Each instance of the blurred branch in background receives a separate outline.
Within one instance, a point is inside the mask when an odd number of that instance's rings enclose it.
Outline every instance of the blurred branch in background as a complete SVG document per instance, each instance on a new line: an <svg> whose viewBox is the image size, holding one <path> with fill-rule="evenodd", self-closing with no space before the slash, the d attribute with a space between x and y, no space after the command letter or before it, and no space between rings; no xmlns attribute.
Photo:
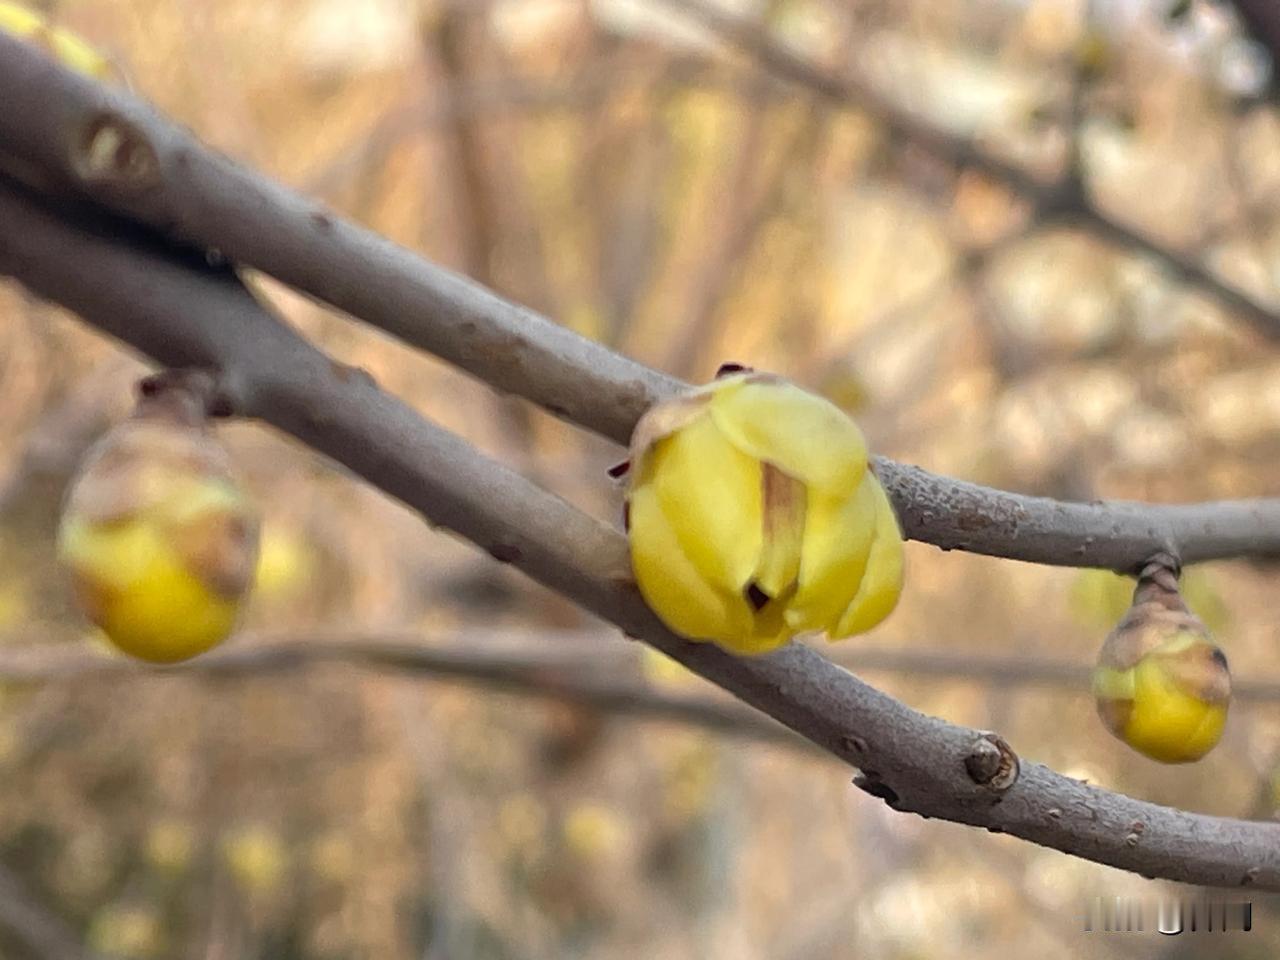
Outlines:
<svg viewBox="0 0 1280 960"><path fill-rule="evenodd" d="M1195 253L1172 249L1128 224L1091 198L1087 171L1071 161L1079 156L1072 148L1062 171L1046 176L1004 159L977 141L931 124L926 117L903 106L851 72L836 73L795 54L773 39L763 24L701 0L657 0L710 29L726 43L748 55L765 70L798 85L830 103L868 112L883 124L890 136L929 152L959 172L969 166L1031 200L1035 219L1042 227L1057 222L1076 222L1117 246L1156 258L1176 276L1208 293L1271 340L1280 339L1280 311L1275 303L1264 303L1220 278ZM1263 0L1258 7L1270 6Z"/></svg>
<svg viewBox="0 0 1280 960"><path fill-rule="evenodd" d="M108 678L112 680L201 677L215 680L337 665L433 677L530 696L563 700L620 715L667 719L736 736L812 749L812 745L750 710L700 694L676 694L644 682L639 648L618 646L615 635L552 631L504 639L485 632L429 640L412 632L367 634L319 630L302 634L241 632L234 646L201 657L183 666L158 671L124 658L110 657L61 644L0 643L0 683L38 684ZM965 682L1011 687L1048 687L1088 693L1091 666L1047 657L957 654L945 649L852 649L835 651L831 661L852 671L893 674L942 682ZM1280 680L1243 679L1233 685L1233 699L1243 702L1280 702Z"/></svg>
<svg viewBox="0 0 1280 960"><path fill-rule="evenodd" d="M10 933L39 960L100 960L99 955L84 947L79 936L52 911L46 908L32 896L18 877L0 863L0 933Z"/></svg>
<svg viewBox="0 0 1280 960"><path fill-rule="evenodd" d="M326 197L363 169L369 158L422 131L456 127L460 117L481 117L488 121L519 114L540 114L568 108L589 109L631 89L648 87L655 82L719 89L728 85L754 97L781 97L782 89L724 79L710 60L694 54L661 58L617 56L587 66L572 80L531 84L512 78L469 81L466 86L428 95L415 95L390 106L353 140L352 145L309 176L303 185L304 192Z"/></svg>
<svg viewBox="0 0 1280 960"><path fill-rule="evenodd" d="M503 209L509 221L516 203L513 170L500 175L495 167L506 155L492 149L484 136L485 113L456 108L449 113L447 128L447 160L444 170L432 169L427 176L447 181L446 193L451 198L461 240L461 272L499 293L505 293L496 268L500 238L517 233L504 224ZM483 29L485 8L466 3L446 2L433 18L427 18L421 26L423 54L439 75L431 86L439 86L446 102L461 103L476 84L476 64L486 52L488 33ZM514 397L492 397L496 421L506 444L523 472L542 482L534 445L531 411ZM527 284L546 290L545 276L539 274L537 281Z"/></svg>
<svg viewBox="0 0 1280 960"><path fill-rule="evenodd" d="M7 646L0 650L0 682L37 683L107 678L111 681L203 677L215 680L336 665L430 676L528 696L560 700L618 715L660 718L754 740L782 743L811 751L815 748L783 726L731 701L716 702L701 694L682 694L656 689L616 669L636 661L629 651L608 648L604 638L569 640L562 633L532 638L520 645L494 645L491 639L480 637L427 644L410 635L345 636L323 632L288 638L242 634L237 645L169 671L143 668L132 661L73 650L61 645Z"/></svg>
<svg viewBox="0 0 1280 960"><path fill-rule="evenodd" d="M777 215L799 156L815 153L814 147L825 139L830 116L820 104L811 105L778 151L770 168L765 148L773 90L763 89L744 94L737 138L724 171L724 196L733 200L716 205L704 235L699 238L708 250L689 282L678 325L660 367L679 379L691 379L707 366L707 348L717 343L728 320L722 303L739 279L739 271L769 219ZM771 2L761 14L766 21L773 16L778 5Z"/></svg>

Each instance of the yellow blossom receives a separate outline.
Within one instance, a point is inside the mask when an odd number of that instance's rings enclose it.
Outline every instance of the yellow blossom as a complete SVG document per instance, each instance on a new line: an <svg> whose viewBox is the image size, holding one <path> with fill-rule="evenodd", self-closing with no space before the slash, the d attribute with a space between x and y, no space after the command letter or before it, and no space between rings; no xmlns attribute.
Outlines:
<svg viewBox="0 0 1280 960"><path fill-rule="evenodd" d="M246 826L234 831L222 839L221 852L228 867L238 882L249 892L267 892L277 887L288 865L286 851L279 837L269 829L259 826Z"/></svg>
<svg viewBox="0 0 1280 960"><path fill-rule="evenodd" d="M570 810L562 826L563 838L568 849L575 855L584 859L595 860L615 855L621 851L628 830L622 818L611 808L597 803L583 803Z"/></svg>
<svg viewBox="0 0 1280 960"><path fill-rule="evenodd" d="M857 426L833 404L778 377L748 371L730 375L650 409L632 436L628 520L633 570L642 595L667 626L690 639L712 641L737 654L756 654L776 649L799 633L824 631L833 641L872 629L894 609L902 586L902 537L889 500L869 465L865 441Z"/></svg>
<svg viewBox="0 0 1280 960"><path fill-rule="evenodd" d="M1230 676L1226 658L1201 621L1187 611L1177 590L1175 575L1163 569L1140 580L1132 607L1105 642L1093 678L1093 689L1100 717L1111 732L1141 754L1163 763L1185 763L1201 759L1218 743L1225 725L1230 699Z"/></svg>
<svg viewBox="0 0 1280 960"><path fill-rule="evenodd" d="M158 869L167 872L177 872L187 868L193 855L194 837L190 828L181 821L167 819L154 824L148 831L146 837L146 855L151 864Z"/></svg>
<svg viewBox="0 0 1280 960"><path fill-rule="evenodd" d="M193 657L222 641L233 629L256 562L257 518L234 480L226 453L209 434L203 410L192 395L177 387L162 387L141 399L135 415L108 433L92 450L69 491L58 532L58 549L84 613L122 652L151 662L170 663Z"/></svg>
<svg viewBox="0 0 1280 960"><path fill-rule="evenodd" d="M312 574L313 556L308 544L299 534L277 525L268 524L262 531L260 539L259 559L254 577L255 593L261 599L273 599L287 596L303 585Z"/></svg>
<svg viewBox="0 0 1280 960"><path fill-rule="evenodd" d="M88 931L88 943L94 950L114 957L131 958L144 958L158 955L164 942L163 930L160 918L151 905L138 904L130 905L121 904L106 907L95 915Z"/></svg>

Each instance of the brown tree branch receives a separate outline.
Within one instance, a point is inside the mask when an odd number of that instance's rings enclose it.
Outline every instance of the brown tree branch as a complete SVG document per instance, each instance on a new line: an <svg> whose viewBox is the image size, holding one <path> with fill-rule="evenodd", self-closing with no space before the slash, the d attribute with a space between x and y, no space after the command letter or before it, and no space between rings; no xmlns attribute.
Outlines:
<svg viewBox="0 0 1280 960"><path fill-rule="evenodd" d="M230 271L211 269L202 257L186 257L115 219L57 208L25 188L0 179L0 270L168 366L208 366L217 370L232 408L285 430L422 513L429 522L455 531L504 561L658 649L861 771L854 783L898 810L984 827L1134 872L1204 885L1280 890L1280 825L1194 814L1124 797L1016 758L1002 740L921 714L876 690L806 647L794 644L766 657L737 658L712 645L687 642L666 629L643 602L631 578L626 538L467 445L378 388L369 378L328 358L263 308Z"/></svg>
<svg viewBox="0 0 1280 960"><path fill-rule="evenodd" d="M0 89L7 93L0 115L0 150L59 178L67 191L87 196L131 218L260 270L461 367L499 390L527 398L563 418L625 444L639 416L654 401L682 389L681 382L621 356L339 217L309 200L208 150L189 134L133 98L70 72L25 44L0 34ZM1268 499L1175 506L1148 506L1125 502L1068 503L1008 493L938 476L881 458L875 464L892 497L907 536L942 547L1047 564L1132 570L1162 549L1188 563L1237 556L1280 557L1280 501Z"/></svg>

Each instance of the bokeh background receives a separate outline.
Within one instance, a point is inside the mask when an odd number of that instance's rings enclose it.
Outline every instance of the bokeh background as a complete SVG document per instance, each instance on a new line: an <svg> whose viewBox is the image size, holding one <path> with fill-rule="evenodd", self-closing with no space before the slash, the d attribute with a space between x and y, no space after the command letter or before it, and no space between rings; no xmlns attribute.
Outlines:
<svg viewBox="0 0 1280 960"><path fill-rule="evenodd" d="M726 359L780 371L833 398L859 420L877 452L970 480L1059 498L1182 501L1276 494L1280 457L1280 354L1258 327L1280 311L1280 126L1269 60L1226 4L1187 0L745 0L709 9L691 0L63 0L43 8L115 56L134 89L225 152L588 336L679 376L704 381ZM67 315L0 285L0 958L366 958L963 958L998 950L1045 957L1266 958L1280 951L1280 909L1256 894L1251 935L1084 935L1083 913L1094 898L1195 895L1001 836L893 813L849 785L850 771L798 744L749 730L737 735L538 695L539 677L606 677L638 695L724 697L271 430L246 422L219 428L265 516L264 556L244 632L227 645L405 640L461 654L482 648L550 659L514 694L410 670L345 662L221 674L199 670L90 674L65 666L105 652L74 612L51 555L59 498L86 444L127 411L141 361ZM1126 604L1132 583L1107 573L1045 568L910 545L902 605L881 629L825 651L919 710L1004 733L1021 755L1134 796L1216 814L1270 819L1280 806L1280 703L1275 686L1235 705L1224 743L1201 764L1165 769L1130 752L1103 732L1080 676ZM259 278L255 282L302 331L430 416L602 518L620 523L620 492L604 473L621 452ZM1189 570L1186 589L1246 681L1280 681L1275 567L1231 561Z"/></svg>

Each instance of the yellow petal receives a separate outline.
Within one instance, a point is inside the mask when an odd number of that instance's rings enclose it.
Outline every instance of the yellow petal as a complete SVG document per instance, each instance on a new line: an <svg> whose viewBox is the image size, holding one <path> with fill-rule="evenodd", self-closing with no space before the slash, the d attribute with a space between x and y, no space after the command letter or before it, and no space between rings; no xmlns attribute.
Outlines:
<svg viewBox="0 0 1280 960"><path fill-rule="evenodd" d="M780 616L769 622L780 624L777 630L768 629L767 625L762 623L750 632L716 640L718 645L735 654L747 656L757 656L771 652L789 643L794 632Z"/></svg>
<svg viewBox="0 0 1280 960"><path fill-rule="evenodd" d="M900 594L903 580L903 544L896 517L886 495L874 474L867 474L864 484L871 485L876 505L876 533L868 556L866 568L856 595L830 638L834 640L865 632L882 622L895 608Z"/></svg>
<svg viewBox="0 0 1280 960"><path fill-rule="evenodd" d="M163 499L157 506L159 512L169 523L184 524L194 522L212 513L239 513L248 510L248 501L242 492L228 478L208 477L183 477L175 473Z"/></svg>
<svg viewBox="0 0 1280 960"><path fill-rule="evenodd" d="M1226 706L1207 706L1200 723L1190 734L1183 748L1183 755L1192 760L1200 759L1213 749L1220 740L1225 727L1228 711Z"/></svg>
<svg viewBox="0 0 1280 960"><path fill-rule="evenodd" d="M19 37L29 37L46 26L46 21L33 10L15 3L0 1L0 29Z"/></svg>
<svg viewBox="0 0 1280 960"><path fill-rule="evenodd" d="M785 597L778 600L771 600L760 609L751 611L752 615L746 629L717 641L721 647L739 655L754 656L772 651L788 643L796 632L786 620Z"/></svg>
<svg viewBox="0 0 1280 960"><path fill-rule="evenodd" d="M702 577L724 593L740 596L756 570L761 553L763 536L761 464L730 445L710 417L703 416L657 444L636 478L641 486L651 482L682 551Z"/></svg>
<svg viewBox="0 0 1280 960"><path fill-rule="evenodd" d="M156 551L164 548L164 542L154 525L133 519L100 524L87 522L74 514L67 514L60 527L58 537L58 551L63 560L77 571L91 577L110 589L123 589L145 573Z"/></svg>
<svg viewBox="0 0 1280 960"><path fill-rule="evenodd" d="M191 658L210 649L226 638L235 626L239 611L237 604L218 597L176 562L158 563L147 578L104 608L103 630L116 645L130 655L156 663L173 663Z"/></svg>
<svg viewBox="0 0 1280 960"><path fill-rule="evenodd" d="M771 463L812 489L850 494L864 475L867 464L867 449L860 429L834 404L782 380L762 380L758 375L728 382L715 390L710 407L715 422L736 447L754 458Z"/></svg>
<svg viewBox="0 0 1280 960"><path fill-rule="evenodd" d="M763 535L762 550L753 579L757 586L770 598L778 598L795 588L799 572L804 538L807 496L804 485L771 465L764 464L762 470L762 491Z"/></svg>
<svg viewBox="0 0 1280 960"><path fill-rule="evenodd" d="M1218 742L1226 721L1227 709L1225 704L1210 704L1190 694L1177 683L1157 657L1148 657L1134 668L1134 708L1125 732L1125 740L1137 750L1154 759L1167 763L1190 762L1201 758Z"/></svg>
<svg viewBox="0 0 1280 960"><path fill-rule="evenodd" d="M728 597L709 583L694 567L682 549L651 484L642 482L632 491L629 502L630 542L633 571L642 596L667 626L677 633L692 639L724 639L749 632L750 626L745 602Z"/></svg>
<svg viewBox="0 0 1280 960"><path fill-rule="evenodd" d="M59 536L59 552L84 593L95 599L88 613L115 645L128 654L154 662L169 663L187 659L216 645L230 633L237 619L238 603L218 597L188 569L174 551L163 531L155 523L139 518L104 524L89 524L72 516L64 523Z"/></svg>
<svg viewBox="0 0 1280 960"><path fill-rule="evenodd" d="M1095 698L1111 701L1132 701L1134 697L1134 670L1119 670L1105 666L1099 666L1092 673L1092 690Z"/></svg>
<svg viewBox="0 0 1280 960"><path fill-rule="evenodd" d="M876 529L876 504L874 491L870 484L860 484L852 496L827 494L809 490L798 591L788 604L787 620L795 630L834 630L862 580L869 550Z"/></svg>

